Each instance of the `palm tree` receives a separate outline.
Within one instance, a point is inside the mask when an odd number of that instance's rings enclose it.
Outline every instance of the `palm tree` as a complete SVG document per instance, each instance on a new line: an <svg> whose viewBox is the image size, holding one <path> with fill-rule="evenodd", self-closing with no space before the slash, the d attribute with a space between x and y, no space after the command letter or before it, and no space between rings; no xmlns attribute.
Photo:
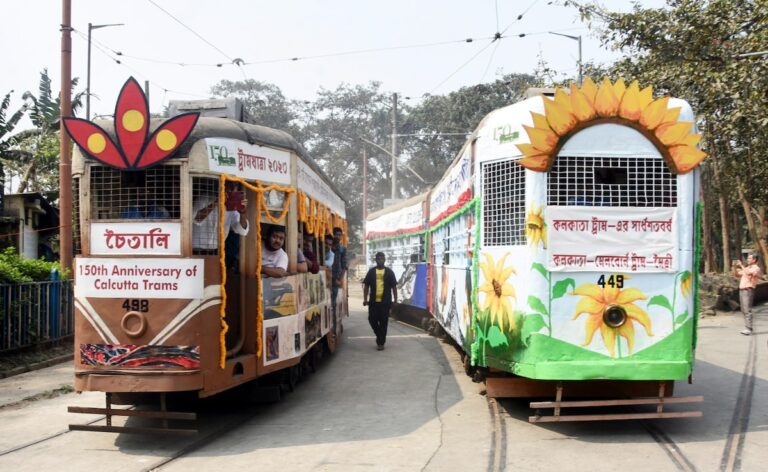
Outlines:
<svg viewBox="0 0 768 472"><path fill-rule="evenodd" d="M15 157L13 148L16 143L16 137L11 135L16 126L26 112L26 105L25 105L8 117L8 113L10 105L10 100L13 89L4 96L0 106L0 181L4 182L4 168L9 159L13 159Z"/></svg>
<svg viewBox="0 0 768 472"><path fill-rule="evenodd" d="M18 169L25 168L18 190L20 194L25 191L29 185L36 186L36 174L39 169L52 173L57 173L58 152L50 144L58 132L61 109L61 103L60 96L54 99L51 86L51 80L46 69L42 70L37 97L30 91L25 92L22 97L25 101L29 116L35 128L17 134L17 141L27 154L18 154L15 164ZM82 105L82 99L85 93L81 92L74 95L72 101L73 115ZM72 89L78 84L78 78L72 78Z"/></svg>

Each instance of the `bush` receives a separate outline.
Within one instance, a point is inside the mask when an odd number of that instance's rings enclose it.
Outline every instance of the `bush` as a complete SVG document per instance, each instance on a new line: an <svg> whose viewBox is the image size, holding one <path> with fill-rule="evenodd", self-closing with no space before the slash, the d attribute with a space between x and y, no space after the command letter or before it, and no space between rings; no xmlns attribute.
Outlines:
<svg viewBox="0 0 768 472"><path fill-rule="evenodd" d="M57 269L61 275L61 268L57 262L50 262L39 259L25 259L21 258L14 247L7 247L0 255L0 283L18 283L27 282L46 281L50 280L50 274L52 269Z"/></svg>

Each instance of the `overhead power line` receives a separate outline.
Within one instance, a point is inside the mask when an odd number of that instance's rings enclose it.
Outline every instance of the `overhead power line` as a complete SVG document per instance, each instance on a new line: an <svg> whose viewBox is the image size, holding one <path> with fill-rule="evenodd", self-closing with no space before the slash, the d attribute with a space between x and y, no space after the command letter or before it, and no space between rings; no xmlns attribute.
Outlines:
<svg viewBox="0 0 768 472"><path fill-rule="evenodd" d="M96 50L117 64L131 71L141 78L145 79L153 86L163 91L165 94L170 92L175 94L201 98L208 98L210 96L177 90L165 87L142 72L126 64L120 59L117 57L126 57L120 52L105 46L100 42L92 40L92 43ZM85 42L87 42L87 35L79 30L73 28L72 31Z"/></svg>
<svg viewBox="0 0 768 472"><path fill-rule="evenodd" d="M175 16L163 8L154 1L152 0L146 0L151 4L163 12L171 18L176 22L189 31L201 40L210 46L221 54L229 60L230 62L235 63L236 59L234 59L227 54L211 42L209 41L192 28L187 25L180 20Z"/></svg>

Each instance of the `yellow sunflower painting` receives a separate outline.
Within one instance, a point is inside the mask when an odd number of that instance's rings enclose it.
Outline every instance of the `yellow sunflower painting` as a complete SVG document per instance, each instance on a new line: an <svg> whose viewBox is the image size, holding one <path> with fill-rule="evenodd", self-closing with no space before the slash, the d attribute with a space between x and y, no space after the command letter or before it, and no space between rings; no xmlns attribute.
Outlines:
<svg viewBox="0 0 768 472"><path fill-rule="evenodd" d="M490 254L483 253L485 260L479 264L482 276L478 291L485 296L480 308L482 312L489 310L490 322L498 324L499 328L504 331L506 322L507 331L512 332L515 328L512 299L516 299L516 293L512 285L507 282L510 275L517 272L512 266L506 267L504 266L508 253L503 256L496 264Z"/></svg>
<svg viewBox="0 0 768 472"><path fill-rule="evenodd" d="M546 230L546 226L544 222L543 211L543 205L535 209L534 205L532 202L530 210L526 217L525 228L526 237L528 244L537 248L540 241L543 245L543 249L546 249L546 239L547 235Z"/></svg>
<svg viewBox="0 0 768 472"><path fill-rule="evenodd" d="M599 328L604 344L609 352L611 357L615 357L616 337L621 335L626 341L631 355L634 345L635 330L633 323L637 323L644 327L648 336L653 336L650 315L634 303L640 300L646 300L647 296L638 289L634 288L621 289L607 286L603 287L596 284L584 284L574 289L572 295L583 297L577 303L575 313L573 317L574 320L583 314L587 314L586 327L586 337L583 346L588 346L592 341L595 333Z"/></svg>
<svg viewBox="0 0 768 472"><path fill-rule="evenodd" d="M682 274L680 284L680 289L682 294L686 299L690 298L692 293L693 279L691 272L687 271Z"/></svg>
<svg viewBox="0 0 768 472"><path fill-rule="evenodd" d="M651 86L641 89L635 80L627 87L621 78L613 84L605 77L598 86L587 77L580 89L571 83L570 94L561 89L557 89L553 100L544 96L545 115L531 112L534 127L524 126L531 144L517 144L524 157L517 162L524 167L534 171L545 172L551 167L561 140L575 130L583 128L586 123L599 119L611 119L624 120L666 148L669 154L668 163L674 172L684 174L696 167L707 155L695 147L701 138L701 134L690 134L694 122L679 122L680 107L668 108L669 96L653 100Z"/></svg>

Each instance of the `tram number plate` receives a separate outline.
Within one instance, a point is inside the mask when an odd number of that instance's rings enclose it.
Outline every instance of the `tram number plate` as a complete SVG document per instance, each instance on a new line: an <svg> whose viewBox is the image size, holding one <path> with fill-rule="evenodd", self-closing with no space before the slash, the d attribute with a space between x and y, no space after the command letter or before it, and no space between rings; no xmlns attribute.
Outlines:
<svg viewBox="0 0 768 472"><path fill-rule="evenodd" d="M128 311L149 312L149 301L145 299L126 299L122 305L122 308Z"/></svg>
<svg viewBox="0 0 768 472"><path fill-rule="evenodd" d="M611 275L606 279L605 275L601 275L596 284L604 288L607 286L614 288L623 288L624 284L624 275Z"/></svg>

